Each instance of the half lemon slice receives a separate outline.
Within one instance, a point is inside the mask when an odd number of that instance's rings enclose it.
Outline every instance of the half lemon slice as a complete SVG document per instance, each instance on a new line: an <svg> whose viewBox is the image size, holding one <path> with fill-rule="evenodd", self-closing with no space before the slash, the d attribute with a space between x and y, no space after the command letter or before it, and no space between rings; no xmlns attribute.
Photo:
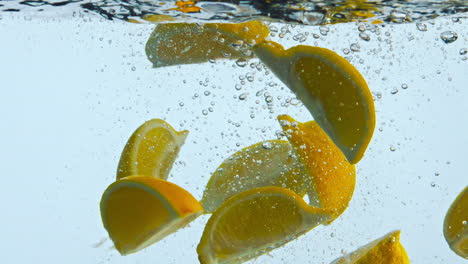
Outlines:
<svg viewBox="0 0 468 264"><path fill-rule="evenodd" d="M248 58L252 57L252 53L251 49L253 45L260 43L268 36L269 30L267 26L259 21L251 21L237 24L219 23L196 24L194 23L168 23L158 25L149 38L146 45L146 52L148 59L152 62L154 67L161 67L174 65L200 63L207 62L211 59L227 59Z"/></svg>
<svg viewBox="0 0 468 264"><path fill-rule="evenodd" d="M400 231L394 231L370 243L347 255L338 259L330 264L401 264L409 264L410 262L406 252L404 248L400 242Z"/></svg>
<svg viewBox="0 0 468 264"><path fill-rule="evenodd" d="M163 179L167 179L168 175L179 152L180 148L183 144L188 134L187 130L179 132L175 130L172 126L163 120L159 119L153 119L146 122L137 129L130 137L121 155L117 171L117 180L133 175L142 175L151 176Z"/></svg>
<svg viewBox="0 0 468 264"><path fill-rule="evenodd" d="M159 179L153 177L141 176L129 176L110 185L105 191L101 199L100 206L101 215L103 224L114 244L116 249L123 255L134 253L151 245L188 224L202 213L202 207L194 197L188 192L175 184Z"/></svg>
<svg viewBox="0 0 468 264"><path fill-rule="evenodd" d="M279 187L262 187L243 192L232 197L222 204L212 215L208 221L197 249L198 254L201 264L228 264L241 263L265 253L282 245L294 239L329 219L329 212L323 209L312 207L306 204L302 198L290 190Z"/></svg>
<svg viewBox="0 0 468 264"><path fill-rule="evenodd" d="M464 258L468 260L468 185L458 196L452 204L449 209L446 215L444 222L444 235L446 240L450 247L455 253Z"/></svg>
<svg viewBox="0 0 468 264"><path fill-rule="evenodd" d="M279 115L278 119L286 136L296 152L299 160L304 165L304 171L308 174L311 179L312 184L307 191L311 205L331 210L333 215L329 223L342 214L347 207L352 197L355 188L356 176L355 166L349 163L343 154L316 122L312 121L305 123L298 122L291 117L286 115Z"/></svg>
<svg viewBox="0 0 468 264"><path fill-rule="evenodd" d="M348 160L353 164L357 163L362 157L371 139L375 126L375 112L373 98L365 80L355 67L345 59L329 49L301 45L285 50L280 44L269 41L265 41L255 46L254 52L271 71L296 94L313 116L315 120L342 151Z"/></svg>

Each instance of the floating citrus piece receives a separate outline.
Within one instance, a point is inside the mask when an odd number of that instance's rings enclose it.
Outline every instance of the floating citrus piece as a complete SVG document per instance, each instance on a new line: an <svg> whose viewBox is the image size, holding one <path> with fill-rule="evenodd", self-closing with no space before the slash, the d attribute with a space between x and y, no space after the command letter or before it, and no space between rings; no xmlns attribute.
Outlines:
<svg viewBox="0 0 468 264"><path fill-rule="evenodd" d="M117 250L123 255L133 253L147 247L183 227L193 220L202 213L202 207L198 202L189 192L174 184L157 178L145 176L130 176L113 183L107 188L102 197L100 205L102 221Z"/></svg>
<svg viewBox="0 0 468 264"><path fill-rule="evenodd" d="M365 80L353 65L339 55L328 49L300 45L287 50L277 43L269 41L265 41L254 47L255 53L297 96L311 113L316 121L341 150L352 164L357 163L362 157L372 137L375 125L375 114L373 98Z"/></svg>
<svg viewBox="0 0 468 264"><path fill-rule="evenodd" d="M335 260L332 264L403 264L409 264L410 262L406 252L404 248L400 242L400 231L394 231L368 244L349 254L345 256Z"/></svg>
<svg viewBox="0 0 468 264"><path fill-rule="evenodd" d="M154 67L160 67L174 65L200 63L207 62L211 59L219 59L223 58L228 59L247 58L252 57L251 47L256 44L261 42L268 36L269 32L268 27L261 22L257 21L234 24L220 23L197 24L193 23L170 23L158 25L151 35L146 45L146 52L148 59L152 62Z"/></svg>
<svg viewBox="0 0 468 264"><path fill-rule="evenodd" d="M307 189L310 184L308 181L309 177L303 172L302 167L296 159L295 155L289 142L282 140L271 140L258 143L238 151L223 162L212 175L207 185L201 202L206 212L210 213L217 209L225 200L238 193L251 189L260 187L273 186L284 187L296 192L300 197L304 196Z"/></svg>
<svg viewBox="0 0 468 264"><path fill-rule="evenodd" d="M290 190L279 187L262 187L243 192L232 197L222 204L212 215L208 221L197 249L201 264L227 263L231 264L240 263L263 254L292 240L325 221L329 219L329 212L323 209L312 207L306 204L302 198Z"/></svg>
<svg viewBox="0 0 468 264"><path fill-rule="evenodd" d="M344 212L348 205L354 192L356 175L355 166L349 163L343 154L316 122L312 121L305 123L298 122L291 117L286 115L279 115L278 119L288 139L296 151L298 159L304 165L304 171L312 178L312 185L309 189L308 194L311 204L318 207L329 209L333 211L333 217L329 220L331 222Z"/></svg>
<svg viewBox="0 0 468 264"><path fill-rule="evenodd" d="M450 247L455 253L464 258L468 260L468 185L458 196L452 204L446 215L444 222L444 236Z"/></svg>
<svg viewBox="0 0 468 264"><path fill-rule="evenodd" d="M183 144L188 134L187 130L179 132L175 130L172 126L163 120L159 119L153 119L146 122L137 129L132 135L128 141L121 155L117 172L117 180L132 175L139 175L152 176L163 179L167 179L169 173L181 147Z"/></svg>

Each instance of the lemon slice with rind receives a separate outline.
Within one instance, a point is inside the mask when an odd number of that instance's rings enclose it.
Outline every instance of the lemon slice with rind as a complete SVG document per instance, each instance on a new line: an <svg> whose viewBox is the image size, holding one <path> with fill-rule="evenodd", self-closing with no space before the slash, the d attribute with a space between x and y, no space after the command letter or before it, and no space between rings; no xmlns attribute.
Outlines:
<svg viewBox="0 0 468 264"><path fill-rule="evenodd" d="M116 249L123 255L134 253L142 249L147 247L188 224L202 213L202 207L194 197L188 192L182 188L172 183L152 177L144 176L130 176L115 182L108 187L102 196L100 206L102 222L114 244Z"/></svg>
<svg viewBox="0 0 468 264"><path fill-rule="evenodd" d="M455 253L464 258L468 260L468 186L460 193L452 204L447 213L444 222L444 235L446 240L450 247Z"/></svg>
<svg viewBox="0 0 468 264"><path fill-rule="evenodd" d="M306 204L302 198L292 191L282 187L263 187L246 191L233 196L221 205L212 215L208 221L197 249L198 254L201 264L230 264L241 263L272 250L296 238L325 221L329 218L329 212L323 209L312 207Z"/></svg>
<svg viewBox="0 0 468 264"><path fill-rule="evenodd" d="M168 23L158 25L149 38L146 45L146 52L148 59L152 62L154 67L161 67L174 65L200 63L207 62L212 59L229 59L248 58L252 57L251 47L263 41L268 36L269 32L268 27L263 23L259 21L251 21L237 24L221 23L209 23L205 24L185 23Z"/></svg>
<svg viewBox="0 0 468 264"><path fill-rule="evenodd" d="M347 255L338 259L331 263L332 264L403 264L409 264L410 262L406 252L404 248L400 242L400 231L394 231L370 243Z"/></svg>
<svg viewBox="0 0 468 264"><path fill-rule="evenodd" d="M355 188L356 174L355 166L349 163L343 154L316 122L312 121L304 123L298 122L291 117L286 115L279 115L278 119L287 137L297 154L298 159L304 165L304 171L311 177L312 184L309 188L308 194L311 205L332 210L332 217L329 223L342 214L347 207L352 197Z"/></svg>
<svg viewBox="0 0 468 264"><path fill-rule="evenodd" d="M375 112L373 98L365 80L355 67L345 59L329 49L301 45L285 50L280 44L269 41L265 41L255 46L254 52L269 69L284 83L293 91L311 113L316 121L341 150L352 164L357 163L362 157L371 139L375 126Z"/></svg>
<svg viewBox="0 0 468 264"><path fill-rule="evenodd" d="M275 186L287 188L295 192L301 197L305 195L307 189L310 185L309 178L302 170L302 166L297 160L289 142L282 140L270 140L261 142L240 150L232 155L223 162L212 175L205 189L201 203L203 205L205 212L210 213L214 211L226 200L236 194L254 188L270 186Z"/></svg>
<svg viewBox="0 0 468 264"><path fill-rule="evenodd" d="M159 119L153 119L146 122L137 129L130 137L121 155L117 171L117 179L121 179L128 176L135 175L140 175L151 176L163 179L167 179L168 175L179 152L180 148L183 144L188 134L187 130L178 132L169 124L163 120Z"/></svg>

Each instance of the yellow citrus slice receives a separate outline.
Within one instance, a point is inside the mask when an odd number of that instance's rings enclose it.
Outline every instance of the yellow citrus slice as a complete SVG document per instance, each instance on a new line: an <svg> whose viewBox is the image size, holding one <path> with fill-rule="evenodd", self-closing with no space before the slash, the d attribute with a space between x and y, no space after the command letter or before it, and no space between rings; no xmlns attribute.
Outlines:
<svg viewBox="0 0 468 264"><path fill-rule="evenodd" d="M355 166L349 163L343 154L316 122L312 121L305 123L298 122L291 117L286 115L279 115L278 119L287 137L297 154L298 159L303 165L305 171L312 180L312 186L309 187L308 193L311 205L332 210L334 216L329 220L331 222L344 212L348 205L354 192L356 176Z"/></svg>
<svg viewBox="0 0 468 264"><path fill-rule="evenodd" d="M394 231L370 243L347 255L343 257L336 259L332 264L401 264L409 264L410 262L406 252L404 248L400 242L400 231Z"/></svg>
<svg viewBox="0 0 468 264"><path fill-rule="evenodd" d="M270 186L275 186L287 188L295 192L300 196L304 196L310 183L307 181L309 177L303 172L302 167L297 160L291 146L288 141L280 140L270 140L258 143L243 149L235 153L223 162L212 175L205 189L201 203L203 205L205 212L210 213L217 209L224 201L236 194L254 188Z"/></svg>
<svg viewBox="0 0 468 264"><path fill-rule="evenodd" d="M234 24L222 23L194 24L196 23L168 23L158 25L151 35L146 45L146 52L148 59L152 62L154 67L161 67L173 65L200 63L207 62L211 59L228 59L247 58L252 57L251 47L256 44L261 42L268 36L269 32L268 27L261 22L257 21Z"/></svg>
<svg viewBox="0 0 468 264"><path fill-rule="evenodd" d="M117 172L117 180L132 175L139 175L152 176L163 179L167 179L169 173L183 143L188 134L187 130L179 132L175 130L172 126L163 120L159 119L153 119L146 122L137 129L130 137L121 155Z"/></svg>
<svg viewBox="0 0 468 264"><path fill-rule="evenodd" d="M198 254L201 264L241 263L265 253L294 239L329 219L329 212L323 209L312 207L306 204L303 199L292 191L281 187L261 187L240 193L232 197L222 204L212 215L208 221L197 249Z"/></svg>
<svg viewBox="0 0 468 264"><path fill-rule="evenodd" d="M332 51L324 48L306 46L300 45L287 50L277 43L269 41L264 41L254 47L254 52L278 77L283 82L293 91L311 113L316 121L341 150L352 164L357 163L362 157L372 137L375 125L375 114L373 98L365 80L355 67L345 59Z"/></svg>
<svg viewBox="0 0 468 264"><path fill-rule="evenodd" d="M196 199L188 192L182 188L172 183L152 177L144 176L130 176L113 183L108 187L102 196L100 206L102 221L104 226L118 251L123 255L134 253L142 249L147 247L183 227L200 215L203 209Z"/></svg>
<svg viewBox="0 0 468 264"><path fill-rule="evenodd" d="M447 213L444 222L444 236L450 247L455 253L464 258L468 260L468 185L458 196L452 204Z"/></svg>

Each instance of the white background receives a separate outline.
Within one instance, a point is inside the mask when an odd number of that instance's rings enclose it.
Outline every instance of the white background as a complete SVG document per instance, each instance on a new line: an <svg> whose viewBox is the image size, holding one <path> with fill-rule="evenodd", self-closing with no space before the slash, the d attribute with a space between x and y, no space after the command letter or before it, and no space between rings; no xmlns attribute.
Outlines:
<svg viewBox="0 0 468 264"><path fill-rule="evenodd" d="M200 217L188 227L137 254L122 257L113 249L109 239L101 245L95 245L107 236L100 219L99 202L102 192L114 179L120 152L131 133L147 119L164 118L178 129L189 129L190 134L168 179L187 189L199 199L210 175L222 161L237 150L262 140L273 139L280 128L276 121L277 114L289 114L302 121L310 120L312 116L301 106L282 106L286 99L294 97L276 78L248 67L240 68L231 61L157 69L152 68L144 53L144 45L154 26L105 21L96 18L26 19L22 15L4 14L0 24L0 164L1 179L0 202L0 238L1 263L198 263L195 249L207 218ZM309 32L309 39L302 44L317 45L329 48L344 56L343 49L359 42L360 51L351 53L351 62L363 73L376 97L377 125L373 140L364 159L358 165L358 176L355 194L346 212L330 226L321 226L285 246L257 259L251 263L329 263L336 258L395 229L402 229L402 241L413 263L464 263L463 259L451 252L442 236L442 225L446 210L456 196L468 183L467 165L468 133L468 61L458 51L468 47L468 28L466 19L456 23L449 19L437 19L434 25L427 22L428 31L418 31L415 24L380 27L380 36L368 31L371 39L368 43L360 39L356 24L332 25L327 35L315 40L310 34L320 34L317 27L296 27L281 42L287 46L299 44L291 38L299 32ZM447 29L458 33L458 41L446 45L438 36ZM274 98L273 114L266 108L265 95L255 96L263 88ZM254 73L255 81L246 83L239 92L234 86L240 83L239 76ZM233 98L243 93L249 93L245 101ZM210 107L214 110L207 115L201 113ZM409 89L402 89L401 84L407 84Z"/></svg>

